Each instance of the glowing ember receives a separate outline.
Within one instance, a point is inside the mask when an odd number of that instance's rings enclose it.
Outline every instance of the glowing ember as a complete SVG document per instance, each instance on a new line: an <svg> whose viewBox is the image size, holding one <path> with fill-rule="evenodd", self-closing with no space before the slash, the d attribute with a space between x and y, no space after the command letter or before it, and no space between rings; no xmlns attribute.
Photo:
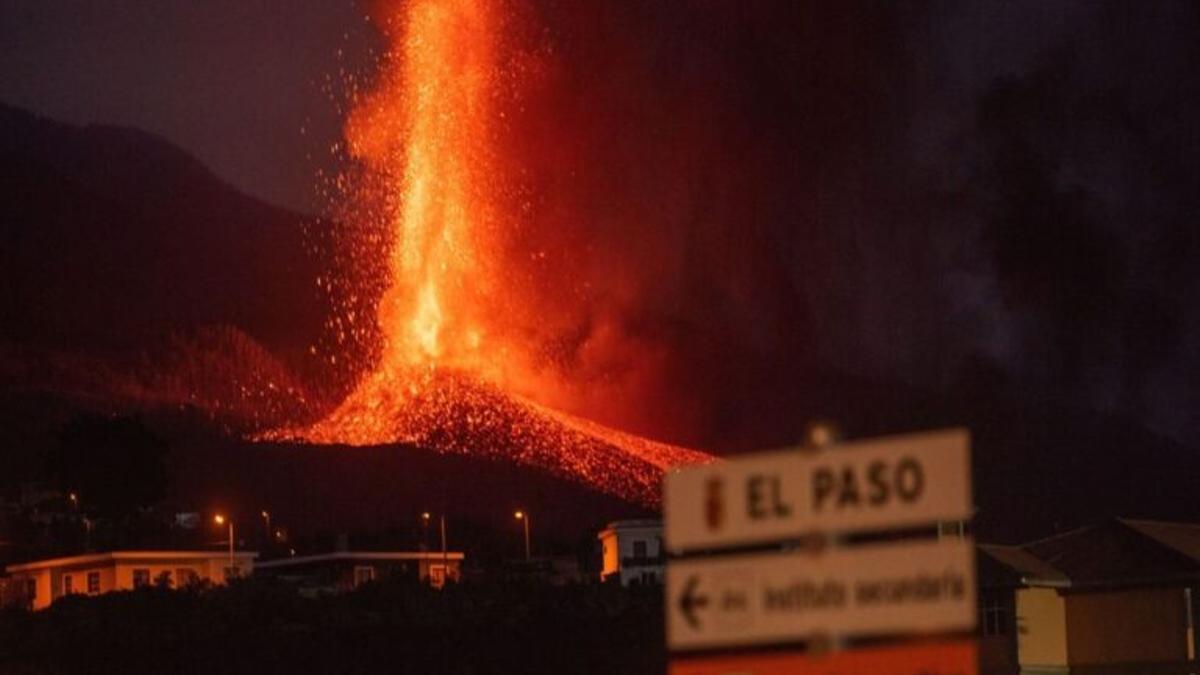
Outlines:
<svg viewBox="0 0 1200 675"><path fill-rule="evenodd" d="M411 0L381 22L396 51L384 58L380 78L372 93L357 103L347 126L348 147L382 186L366 197L383 204L384 236L373 249L357 252L363 256L387 255L387 284L376 310L380 344L376 365L326 418L309 427L271 434L319 443L372 444L411 442L440 451L500 457L535 466L645 504L657 503L661 470L676 464L708 461L708 455L618 432L548 408L514 392L526 392L537 398L538 380L510 317L526 309L512 280L517 271L504 268L505 224L497 197L500 190L491 149L506 74L498 62L500 18L489 0Z"/></svg>

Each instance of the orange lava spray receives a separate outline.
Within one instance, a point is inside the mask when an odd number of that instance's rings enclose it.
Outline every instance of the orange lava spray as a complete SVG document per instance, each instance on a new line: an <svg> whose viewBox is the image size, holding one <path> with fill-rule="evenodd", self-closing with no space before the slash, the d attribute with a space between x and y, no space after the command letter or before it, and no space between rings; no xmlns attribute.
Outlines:
<svg viewBox="0 0 1200 675"><path fill-rule="evenodd" d="M551 409L513 393L512 378L519 375L520 345L514 345L505 320L524 309L504 262L504 220L496 200L500 188L493 148L505 76L498 57L502 18L493 0L408 0L377 18L395 48L382 61L379 80L371 93L357 102L345 130L349 149L380 180L384 242L364 255L386 254L387 283L375 316L381 340L377 363L333 412L308 428L271 434L314 442L366 445L409 442L441 451L501 456L555 472L640 502L655 503L660 472L670 465L708 460L708 455L622 433Z"/></svg>

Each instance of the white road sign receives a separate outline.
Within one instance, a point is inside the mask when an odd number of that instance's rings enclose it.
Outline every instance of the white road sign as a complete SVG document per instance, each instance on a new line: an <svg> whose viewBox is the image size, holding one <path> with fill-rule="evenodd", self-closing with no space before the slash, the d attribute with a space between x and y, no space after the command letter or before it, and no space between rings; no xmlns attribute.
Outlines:
<svg viewBox="0 0 1200 675"><path fill-rule="evenodd" d="M671 562L667 575L667 642L671 650L742 646L801 640L812 636L877 635L920 632L967 630L975 626L977 608L973 546L969 540L907 542L830 551L819 554L789 553L750 554Z"/></svg>
<svg viewBox="0 0 1200 675"><path fill-rule="evenodd" d="M964 428L842 444L813 452L785 450L740 457L732 460L668 473L664 485L665 533L667 547L674 552L775 541L801 536L817 529L837 531L892 528L968 518L971 510L969 436Z"/></svg>

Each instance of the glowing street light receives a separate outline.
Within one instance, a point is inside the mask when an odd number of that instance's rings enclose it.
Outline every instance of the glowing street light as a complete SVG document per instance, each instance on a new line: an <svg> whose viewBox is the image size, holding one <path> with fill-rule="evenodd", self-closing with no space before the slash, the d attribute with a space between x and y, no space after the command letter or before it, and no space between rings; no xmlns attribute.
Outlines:
<svg viewBox="0 0 1200 675"><path fill-rule="evenodd" d="M531 560L530 531L530 517L524 510L517 510L514 514L515 519L523 521L525 542L525 559L527 563Z"/></svg>
<svg viewBox="0 0 1200 675"><path fill-rule="evenodd" d="M806 440L808 447L815 449L827 448L841 440L841 431L836 423L826 420L816 420L808 425L806 432Z"/></svg>
<svg viewBox="0 0 1200 675"><path fill-rule="evenodd" d="M265 522L265 530L267 535L268 543L270 540L272 531L271 524L271 517L269 512L265 510L261 510L261 516Z"/></svg>
<svg viewBox="0 0 1200 675"><path fill-rule="evenodd" d="M444 513L439 514L440 535L442 556L443 560L443 569L448 575L447 558L446 518ZM427 511L420 515L426 527L430 524L432 514Z"/></svg>
<svg viewBox="0 0 1200 675"><path fill-rule="evenodd" d="M228 518L221 514L216 514L214 517L214 523L218 525L228 524L229 550L229 564L231 568L234 566L234 525L232 519Z"/></svg>
<svg viewBox="0 0 1200 675"><path fill-rule="evenodd" d="M421 548L427 551L430 547L430 522L433 518L433 513L427 512L421 512Z"/></svg>

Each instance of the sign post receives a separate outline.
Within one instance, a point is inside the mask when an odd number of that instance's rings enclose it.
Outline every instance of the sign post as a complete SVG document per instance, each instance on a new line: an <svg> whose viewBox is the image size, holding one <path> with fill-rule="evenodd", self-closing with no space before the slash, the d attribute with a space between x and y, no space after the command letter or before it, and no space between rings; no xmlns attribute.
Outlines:
<svg viewBox="0 0 1200 675"><path fill-rule="evenodd" d="M953 634L974 628L977 613L974 547L971 540L889 537L888 532L968 519L971 511L969 441L966 430L950 430L850 443L817 452L777 451L671 472L665 481L666 546L675 556L667 566L667 646L673 652L753 648L859 638L893 641L914 635ZM671 675L876 672L868 660L889 666L877 672L975 675L975 642L961 639L888 646L816 657L804 652L676 660ZM872 533L876 543L855 546L796 548L798 541L835 541L849 533ZM892 667L912 663L913 669Z"/></svg>
<svg viewBox="0 0 1200 675"><path fill-rule="evenodd" d="M968 675L977 671L978 657L975 641L968 639L918 642L909 645L869 648L817 657L801 652L770 652L762 654L675 660L669 668L668 675L859 675L872 674L901 675Z"/></svg>
<svg viewBox="0 0 1200 675"><path fill-rule="evenodd" d="M665 478L666 546L673 552L781 541L802 536L818 528L828 531L875 530L928 524L943 520L965 520L971 508L968 438L966 430L950 430L844 444L812 453L795 450L773 451L670 473Z"/></svg>

